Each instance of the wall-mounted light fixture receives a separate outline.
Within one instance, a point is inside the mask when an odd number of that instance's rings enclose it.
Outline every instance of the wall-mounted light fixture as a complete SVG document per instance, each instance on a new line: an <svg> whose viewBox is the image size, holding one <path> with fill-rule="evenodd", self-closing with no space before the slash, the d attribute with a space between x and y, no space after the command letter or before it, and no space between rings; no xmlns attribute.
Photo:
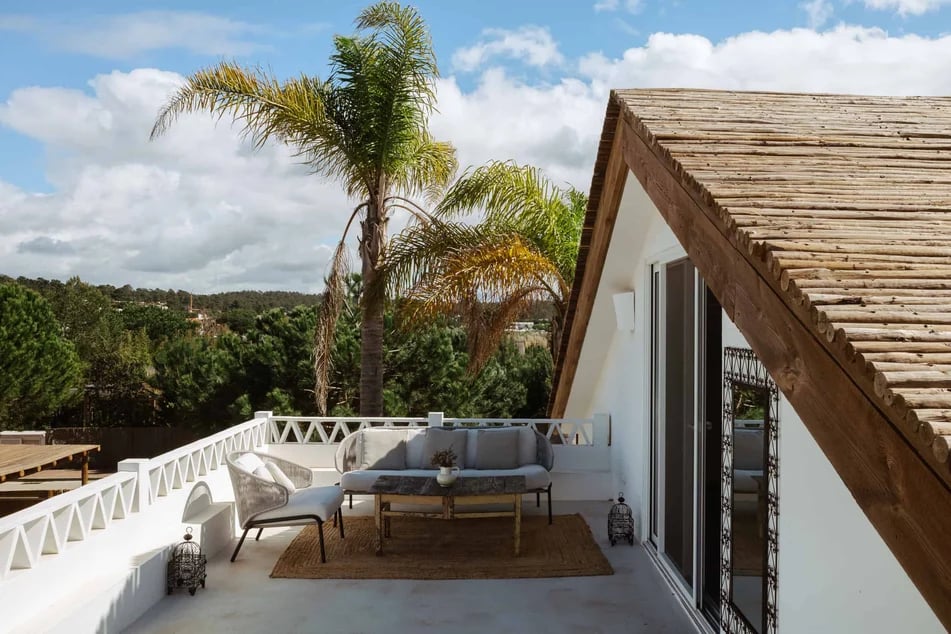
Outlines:
<svg viewBox="0 0 951 634"><path fill-rule="evenodd" d="M634 331L635 304L635 295L633 291L612 294L613 298L617 329L621 331Z"/></svg>

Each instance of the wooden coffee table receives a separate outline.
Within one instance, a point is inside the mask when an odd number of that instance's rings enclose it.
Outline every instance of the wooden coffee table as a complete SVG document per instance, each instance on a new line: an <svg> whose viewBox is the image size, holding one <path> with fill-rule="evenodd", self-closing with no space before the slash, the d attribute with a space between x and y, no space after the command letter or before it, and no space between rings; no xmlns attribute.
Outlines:
<svg viewBox="0 0 951 634"><path fill-rule="evenodd" d="M377 532L377 555L382 555L384 538L390 535L390 517L411 516L450 520L459 518L514 517L514 554L519 555L520 546L521 502L527 491L524 476L459 477L450 487L439 486L434 477L406 476L380 476L369 490L375 497L375 517ZM456 508L480 504L512 504L512 510L460 511ZM439 510L393 510L392 503L431 506L438 506Z"/></svg>

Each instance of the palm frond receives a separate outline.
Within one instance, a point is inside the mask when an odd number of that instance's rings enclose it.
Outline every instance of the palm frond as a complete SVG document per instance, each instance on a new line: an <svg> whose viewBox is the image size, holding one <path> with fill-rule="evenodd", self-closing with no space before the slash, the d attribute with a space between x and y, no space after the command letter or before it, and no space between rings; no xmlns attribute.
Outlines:
<svg viewBox="0 0 951 634"><path fill-rule="evenodd" d="M327 82L305 76L290 79L282 83L259 68L244 68L232 62L222 62L192 74L159 112L150 135L153 140L165 133L178 117L189 112L206 111L220 119L228 115L241 127L241 132L257 149L272 139L289 145L315 172L343 180L350 191L360 190L364 184L354 166L359 166L358 147L349 140L346 129L339 125L340 116L336 116L340 100L335 87Z"/></svg>
<svg viewBox="0 0 951 634"><path fill-rule="evenodd" d="M329 390L329 377L332 367L332 352L334 343L336 324L346 300L346 286L350 268L348 251L342 239L335 251L325 283L324 300L320 308L314 332L314 352L315 404L319 415L324 416L326 412Z"/></svg>
<svg viewBox="0 0 951 634"><path fill-rule="evenodd" d="M435 141L427 131L411 142L407 149L407 159L392 175L392 183L395 188L410 195L421 193L431 202L438 200L454 176L458 166L455 149L450 143Z"/></svg>
<svg viewBox="0 0 951 634"><path fill-rule="evenodd" d="M512 294L503 301L489 307L481 303L472 307L463 318L466 326L468 359L467 371L471 374L478 374L499 347L509 325L525 313L532 303L532 289L525 289L520 292Z"/></svg>

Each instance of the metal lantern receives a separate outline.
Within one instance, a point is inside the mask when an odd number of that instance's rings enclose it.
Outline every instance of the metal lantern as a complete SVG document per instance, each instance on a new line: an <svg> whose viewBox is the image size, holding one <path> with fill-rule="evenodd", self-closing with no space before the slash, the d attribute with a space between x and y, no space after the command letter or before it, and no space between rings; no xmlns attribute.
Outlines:
<svg viewBox="0 0 951 634"><path fill-rule="evenodd" d="M608 535L612 547L621 539L626 539L630 545L634 545L634 520L632 510L624 501L623 492L618 495L618 502L612 506L608 518Z"/></svg>
<svg viewBox="0 0 951 634"><path fill-rule="evenodd" d="M172 594L174 588L188 588L190 594L194 595L198 586L205 587L207 557L201 553L198 543L192 541L191 527L187 527L184 541L176 546L167 564L167 594Z"/></svg>

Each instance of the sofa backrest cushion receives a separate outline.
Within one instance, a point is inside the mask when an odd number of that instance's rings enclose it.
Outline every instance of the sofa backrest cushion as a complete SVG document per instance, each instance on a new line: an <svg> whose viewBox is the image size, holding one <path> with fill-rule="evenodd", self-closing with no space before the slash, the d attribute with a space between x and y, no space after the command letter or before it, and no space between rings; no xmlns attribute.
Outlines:
<svg viewBox="0 0 951 634"><path fill-rule="evenodd" d="M425 443L426 434L428 428L423 427L421 428L410 428L406 430L406 468L413 469L428 469L432 468L430 464L423 464L423 454Z"/></svg>
<svg viewBox="0 0 951 634"><path fill-rule="evenodd" d="M518 427L518 467L534 464L538 464L537 434L531 426Z"/></svg>
<svg viewBox="0 0 951 634"><path fill-rule="evenodd" d="M364 430L362 434L362 450L361 469L406 469L406 430L386 429L379 430Z"/></svg>
<svg viewBox="0 0 951 634"><path fill-rule="evenodd" d="M476 430L477 435L475 457L475 465L470 464L468 468L485 469L513 469L518 467L519 455L518 450L519 430L511 428L505 428L494 430Z"/></svg>
<svg viewBox="0 0 951 634"><path fill-rule="evenodd" d="M457 457L456 464L459 468L465 468L467 440L467 429L450 430L432 427L427 430L423 444L422 461L422 468L433 468L431 463L432 455L436 452L451 448Z"/></svg>

